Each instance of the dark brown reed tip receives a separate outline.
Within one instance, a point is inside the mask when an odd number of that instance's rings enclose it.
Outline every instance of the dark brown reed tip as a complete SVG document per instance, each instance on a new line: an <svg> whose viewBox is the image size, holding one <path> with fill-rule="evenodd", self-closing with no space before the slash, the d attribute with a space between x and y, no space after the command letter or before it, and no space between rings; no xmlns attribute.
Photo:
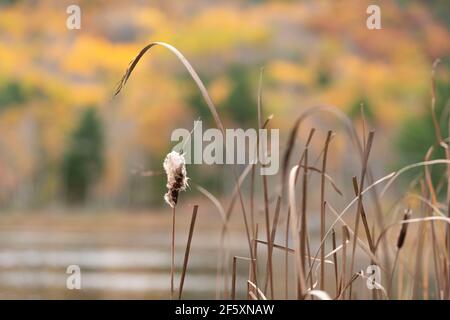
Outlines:
<svg viewBox="0 0 450 320"><path fill-rule="evenodd" d="M408 208L405 212L403 219L403 223L401 228L397 242L397 247L399 251L402 247L403 247L406 236L409 223L405 222L410 219L411 215L411 210L409 209Z"/></svg>

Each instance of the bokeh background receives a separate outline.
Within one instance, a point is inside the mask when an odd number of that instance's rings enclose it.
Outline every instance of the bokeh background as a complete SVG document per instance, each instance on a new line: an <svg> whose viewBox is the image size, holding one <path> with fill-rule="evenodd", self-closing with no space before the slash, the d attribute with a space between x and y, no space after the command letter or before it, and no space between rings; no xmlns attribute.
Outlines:
<svg viewBox="0 0 450 320"><path fill-rule="evenodd" d="M238 1L128 1L116 0L74 1L0 0L0 298L47 298L66 297L89 298L166 298L168 290L170 211L164 204L165 177L162 173L162 161L171 147L170 134L174 128L192 128L193 121L200 117L206 125L214 126L211 116L192 80L174 56L161 48L156 48L142 60L123 92L113 100L114 90L129 62L144 45L152 41L164 41L177 47L189 60L202 78L227 127L255 127L257 123L257 96L260 71L264 66L263 91L264 113L275 115L270 126L281 129L282 145L295 117L306 108L319 104L330 104L343 111L361 128L361 104L367 124L378 132L371 159L376 173L384 173L405 164L420 161L435 138L430 115L431 65L436 58L442 59L437 75L437 110L444 132L448 131L450 28L450 6L446 0L376 1L272 1L268 0ZM215 276L220 218L205 198L194 187L181 196L184 204L177 227L180 264L192 203L200 203L199 224L194 238L191 267L185 290L188 297L214 297L217 283ZM187 167L193 184L203 186L220 198L226 198L234 184L227 168L203 165ZM344 135L337 134L330 168L346 190L351 190L350 177L359 170ZM321 132L313 149L320 150L326 130L343 128L328 116L312 118L304 128L304 134L313 126ZM67 290L65 269L70 264L79 264L83 271L83 291ZM381 5L382 30L368 30L366 8L371 4ZM82 17L81 30L68 30L66 7L72 4L80 5ZM245 239L238 221L230 246L238 253Z"/></svg>

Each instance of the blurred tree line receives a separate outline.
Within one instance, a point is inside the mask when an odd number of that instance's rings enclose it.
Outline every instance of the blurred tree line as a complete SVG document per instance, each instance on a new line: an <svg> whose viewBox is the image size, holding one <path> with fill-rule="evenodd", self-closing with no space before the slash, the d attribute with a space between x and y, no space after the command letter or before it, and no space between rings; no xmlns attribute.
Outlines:
<svg viewBox="0 0 450 320"><path fill-rule="evenodd" d="M62 181L65 198L69 204L81 204L85 203L91 190L101 176L104 165L104 140L101 121L94 107L87 107L82 113L77 125L71 135L64 154L61 171L62 173Z"/></svg>

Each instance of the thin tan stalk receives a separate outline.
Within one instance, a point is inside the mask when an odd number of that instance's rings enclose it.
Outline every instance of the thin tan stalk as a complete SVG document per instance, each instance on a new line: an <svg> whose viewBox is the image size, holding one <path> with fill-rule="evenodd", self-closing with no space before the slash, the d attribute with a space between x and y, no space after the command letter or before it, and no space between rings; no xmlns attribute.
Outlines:
<svg viewBox="0 0 450 320"><path fill-rule="evenodd" d="M265 218L266 234L267 241L271 242L271 230L269 213L268 194L268 187L267 176L263 174L262 177L263 187L264 209ZM272 251L272 247L270 244L267 249L268 250L267 257L267 271L266 283L263 291L267 294L267 287L269 283L270 289L270 296L272 300L274 294L273 289L273 270ZM258 94L258 101L257 105L258 111L258 130L263 126L262 119L263 114L262 99L262 83L264 68L261 68L260 74ZM267 150L261 145L258 134L257 139L258 159L265 158Z"/></svg>
<svg viewBox="0 0 450 320"><path fill-rule="evenodd" d="M350 238L349 233L347 228L344 224L342 227L342 248L343 246L342 255L342 260L341 258L342 266L341 277L340 281L339 290L339 295L337 296L341 296L343 292L343 287L346 281L346 274L347 268L346 270L347 252L347 242Z"/></svg>
<svg viewBox="0 0 450 320"><path fill-rule="evenodd" d="M191 245L192 238L194 230L197 213L198 209L198 205L194 205L193 210L190 226L188 238L186 248L181 277L179 291L179 300L181 299L183 290L185 276L187 268L189 256Z"/></svg>
<svg viewBox="0 0 450 320"><path fill-rule="evenodd" d="M233 257L232 274L232 279L231 296L231 300L235 300L236 298L236 265L237 257L235 256Z"/></svg>
<svg viewBox="0 0 450 320"><path fill-rule="evenodd" d="M320 235L322 242L325 238L325 180L325 176L327 160L328 151L329 143L331 139L333 132L329 130L326 139L322 165L321 185L320 192L321 209L320 224ZM320 269L320 290L325 290L325 264L321 262ZM321 245L321 261L324 261L325 251L325 247Z"/></svg>
<svg viewBox="0 0 450 320"><path fill-rule="evenodd" d="M367 218L364 207L364 205L362 205L360 213L361 213L361 217L368 242L369 246L373 252L374 249L374 245L373 242L368 223ZM359 192L359 188L358 183L356 177L352 177L354 178L352 179L355 196L358 196Z"/></svg>
<svg viewBox="0 0 450 320"><path fill-rule="evenodd" d="M364 186L368 160L372 145L374 137L374 131L370 131L366 144L364 148L364 156L361 173L358 193L358 201L356 214L356 218L354 234L354 238L352 250L350 269L350 272L353 273L355 257L356 243L356 238L358 237L359 223L359 217L361 214L363 203L362 195L361 191Z"/></svg>
<svg viewBox="0 0 450 320"><path fill-rule="evenodd" d="M252 240L253 248L253 257L251 261L250 275L249 278L251 280L256 284L257 284L258 276L257 271L258 273L257 262L258 252L258 248L256 239L258 238L258 234L259 228L258 230L259 225L257 224L256 223L255 236ZM260 293L256 292L256 296Z"/></svg>
<svg viewBox="0 0 450 320"><path fill-rule="evenodd" d="M296 207L295 186L295 176L299 166L294 166L291 170L289 176L289 203L291 214L290 225L294 244L294 248L296 252L295 256L296 266L295 270L296 272L297 294L297 299L303 299L304 295L305 283L304 272L301 261L299 244L300 242L299 235L297 231L298 222L297 219Z"/></svg>
<svg viewBox="0 0 450 320"><path fill-rule="evenodd" d="M335 275L335 286L336 294L338 294L338 279L339 277L338 272L338 268L337 253L335 252L333 254L334 267ZM336 250L336 234L334 229L333 227L332 236L332 247L333 251L337 251Z"/></svg>
<svg viewBox="0 0 450 320"><path fill-rule="evenodd" d="M236 287L237 269L237 260L249 261L251 264L251 259L247 257L235 256L233 256L232 275L232 282L231 295L231 299L234 300L236 299Z"/></svg>
<svg viewBox="0 0 450 320"><path fill-rule="evenodd" d="M175 225L176 209L175 211L176 206L175 205L172 209L172 228L171 249L171 270L170 279L171 277L170 284L170 289L171 287L170 295L170 299L172 300L174 296L174 279L175 259Z"/></svg>
<svg viewBox="0 0 450 320"><path fill-rule="evenodd" d="M434 265L435 271L436 285L438 293L442 291L441 282L442 284L440 277L441 273L439 259L439 246L436 234L436 231L434 222L431 222L431 230L432 244ZM428 166L424 166L425 176L425 180L431 200L431 205L435 206L437 202L437 198L435 190L431 179L431 175ZM429 160L433 151L433 147L430 147L427 152L424 160L427 161ZM425 211L430 215L432 214L429 209Z"/></svg>

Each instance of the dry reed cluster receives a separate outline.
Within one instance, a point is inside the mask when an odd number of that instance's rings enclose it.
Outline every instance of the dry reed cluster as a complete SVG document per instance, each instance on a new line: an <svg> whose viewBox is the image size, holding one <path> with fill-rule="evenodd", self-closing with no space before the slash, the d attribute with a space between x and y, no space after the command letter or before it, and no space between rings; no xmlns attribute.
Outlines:
<svg viewBox="0 0 450 320"><path fill-rule="evenodd" d="M256 164L250 164L242 172L232 166L232 174L236 185L226 208L210 191L198 188L215 206L222 219L221 244L222 259L217 268L218 279L224 279L217 291L217 298L236 298L237 277L237 264L242 262L250 265L246 283L248 299L294 298L299 299L357 299L355 288L358 280L371 281L376 289L368 291L372 299L450 299L450 183L450 152L447 144L448 138L441 132L435 113L435 96L434 73L437 63L433 67L431 111L436 135L436 147L445 149L446 159L430 160L433 150L432 146L422 162L409 165L380 178L375 178L369 164L369 160L375 135L373 131L367 132L364 122L362 138L347 116L336 107L321 105L304 110L297 118L290 132L284 152L278 186L270 189L267 176L260 176L263 201L263 223L256 223L255 212L255 187L257 183ZM300 153L295 152L300 127L304 120L317 113L327 113L336 117L343 125L347 138L360 158L361 168L359 175L352 177L353 195L351 201L341 209L336 208L328 201L332 192L342 196L343 192L327 172L330 159L330 149L335 133L331 131L327 133L321 152L315 160L312 156L311 143L315 137L316 129L312 128ZM216 123L217 128L224 131L224 127L215 107L204 85L191 65L177 49L163 42L154 42L145 47L131 62L116 91L116 95L121 91L142 56L153 46L162 46L174 53L185 67L197 85ZM230 259L226 243L229 220L239 204L248 245L248 256L234 256ZM178 193L186 184L186 174L184 163L175 155L170 155L164 164L168 178L168 193L165 200L173 207L173 227ZM423 171L392 208L387 208L383 198L401 174L414 169ZM312 200L319 198L320 235L318 248L313 248L309 222L317 212L310 210ZM381 269L381 281L378 283L365 273L355 269L360 259ZM438 187L434 185L430 173L430 167L436 165L446 165L447 173ZM182 281L184 281L197 208L195 206L182 272ZM264 120L260 88L258 103L258 128L269 126L271 116ZM284 255L283 267L275 268L273 256L276 249ZM284 227L284 243L276 243L277 229ZM438 190L447 187L447 195L443 201L439 201ZM311 186L312 174L319 175L320 186ZM248 179L250 183L249 195L244 197L243 184ZM406 209L403 219L396 214L400 208ZM179 298L183 291L180 283ZM298 159L291 165L294 155ZM414 233L415 237L406 237L410 233ZM409 203L415 203L414 208L410 208ZM172 275L172 295L174 290Z"/></svg>

